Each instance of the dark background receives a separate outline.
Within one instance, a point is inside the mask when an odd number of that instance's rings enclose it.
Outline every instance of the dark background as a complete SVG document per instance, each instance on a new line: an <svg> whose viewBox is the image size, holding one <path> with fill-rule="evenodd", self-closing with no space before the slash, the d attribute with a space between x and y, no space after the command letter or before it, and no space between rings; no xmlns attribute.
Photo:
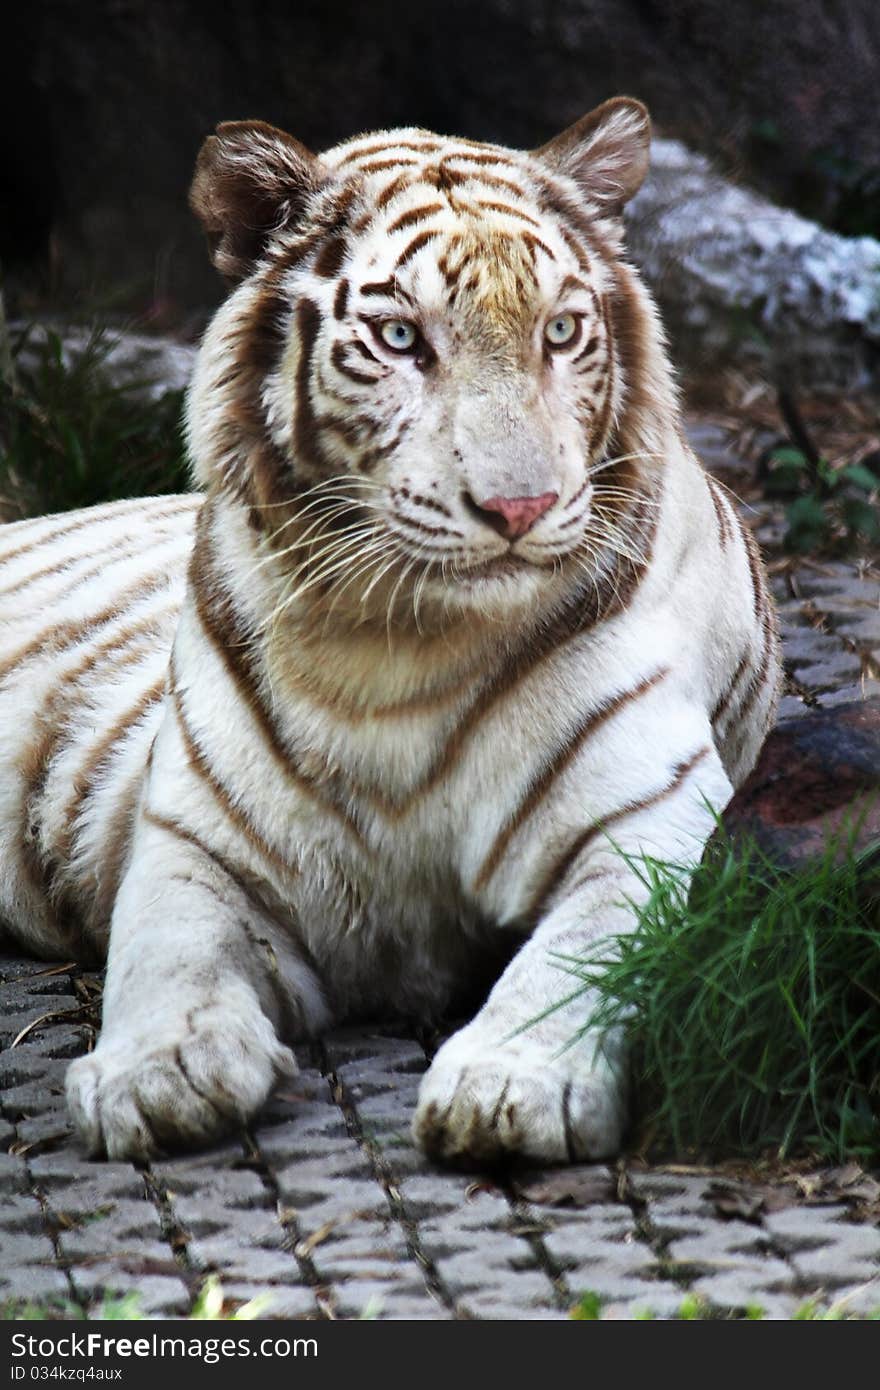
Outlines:
<svg viewBox="0 0 880 1390"><path fill-rule="evenodd" d="M250 0L30 0L5 19L0 65L0 253L13 312L30 312L44 302L116 307L171 324L221 295L186 200L199 143L221 119L260 117L287 128L316 150L365 129L411 124L524 146L539 143L599 101L622 90L646 100L662 133L679 136L714 156L723 170L845 233L877 232L880 225L880 5L877 0L529 0L364 0Z"/></svg>

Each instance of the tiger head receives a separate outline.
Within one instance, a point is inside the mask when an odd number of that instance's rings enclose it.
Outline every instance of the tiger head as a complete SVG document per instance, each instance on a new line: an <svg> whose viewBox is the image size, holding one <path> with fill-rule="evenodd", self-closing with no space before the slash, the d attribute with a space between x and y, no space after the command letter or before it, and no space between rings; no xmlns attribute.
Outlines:
<svg viewBox="0 0 880 1390"><path fill-rule="evenodd" d="M236 286L208 330L190 396L188 426L199 481L240 497L264 543L303 581L297 591L323 602L345 591L343 604L386 614L389 602L419 620L418 604L451 613L511 613L587 576L597 596L620 585L620 568L643 560L655 469L647 416L662 414L671 392L652 306L622 254L621 212L648 170L649 116L640 102L621 97L607 103L531 154L408 128L360 137L315 157L292 137L261 122L224 123L201 149L191 195L220 272Z"/></svg>

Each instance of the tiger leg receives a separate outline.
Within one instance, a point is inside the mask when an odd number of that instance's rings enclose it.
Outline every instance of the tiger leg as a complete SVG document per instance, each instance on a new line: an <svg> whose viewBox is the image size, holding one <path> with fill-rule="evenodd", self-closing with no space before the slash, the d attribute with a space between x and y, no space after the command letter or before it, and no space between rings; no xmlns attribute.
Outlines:
<svg viewBox="0 0 880 1390"><path fill-rule="evenodd" d="M611 831L593 840L588 851L570 863L544 917L498 981L478 1015L441 1047L422 1083L412 1131L417 1142L435 1159L494 1161L515 1156L543 1162L578 1161L607 1157L618 1152L628 1119L626 1040L620 1032L602 1035L588 1025L598 998L565 968L568 961L591 955L606 941L634 929L639 904L650 894L638 871L641 854L695 866L715 823L710 806L724 806L732 790L713 748L706 755L699 770L661 804L620 818Z"/></svg>
<svg viewBox="0 0 880 1390"><path fill-rule="evenodd" d="M118 894L113 916L101 1035L94 1052L72 1063L67 1075L67 1096L74 1121L89 1151L113 1158L146 1158L164 1149L202 1145L251 1119L279 1081L297 1072L292 1051L279 1040L279 1031L304 1035L326 1025L329 1015L315 974L240 882L229 877L215 858L179 841L169 859L169 837L149 825L139 833L135 856Z"/></svg>

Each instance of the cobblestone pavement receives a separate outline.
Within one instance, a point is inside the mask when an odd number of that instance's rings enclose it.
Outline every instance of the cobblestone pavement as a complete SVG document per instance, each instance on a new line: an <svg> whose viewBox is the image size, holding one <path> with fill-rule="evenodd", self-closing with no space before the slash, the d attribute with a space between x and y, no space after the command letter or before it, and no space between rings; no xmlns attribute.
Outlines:
<svg viewBox="0 0 880 1390"><path fill-rule="evenodd" d="M299 1054L302 1071L291 1093L276 1097L255 1130L201 1155L171 1158L148 1167L85 1161L70 1135L63 1100L63 1071L92 1034L97 989L94 977L66 963L55 966L5 956L0 970L0 1301L60 1302L69 1316L97 1315L107 1294L137 1291L144 1316L185 1316L209 1272L217 1272L231 1305L266 1293L265 1317L417 1319L563 1319L586 1290L603 1299L603 1316L674 1315L689 1290L722 1316L759 1304L768 1317L788 1318L808 1299L861 1316L880 1305L880 1230L847 1201L764 1203L746 1181L734 1185L733 1216L722 1216L711 1172L596 1165L576 1172L582 1206L531 1205L514 1185L436 1169L412 1147L408 1126L427 1052L416 1038L394 1028L346 1030ZM880 691L880 573L846 564L802 562L773 575L783 623L789 683L783 715ZM720 432L702 425L693 431L702 454L723 479L735 476ZM780 519L761 509L751 515L759 538L772 547Z"/></svg>

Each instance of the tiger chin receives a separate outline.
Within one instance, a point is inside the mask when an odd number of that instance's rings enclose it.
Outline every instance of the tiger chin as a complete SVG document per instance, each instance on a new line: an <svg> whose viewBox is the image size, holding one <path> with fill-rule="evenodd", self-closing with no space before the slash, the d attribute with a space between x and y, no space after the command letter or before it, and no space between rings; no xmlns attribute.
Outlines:
<svg viewBox="0 0 880 1390"><path fill-rule="evenodd" d="M756 547L720 487L705 474L686 442L657 312L623 250L622 210L648 171L650 124L640 102L619 97L531 153L409 129L365 135L316 157L290 136L258 121L223 124L201 149L190 199L230 293L206 332L188 397L187 434L198 495L128 501L7 526L0 533L0 912L9 935L38 955L108 959L102 1030L94 1051L71 1064L66 1089L76 1127L91 1153L141 1159L173 1147L204 1144L251 1119L295 1063L289 1044L351 1017L443 1018L499 951L510 957L474 1018L439 1049L423 1080L412 1132L431 1156L452 1161L597 1159L618 1150L627 1119L625 1038L590 1034L591 997L573 996L564 961L632 928L644 894L639 855L697 862L717 812L752 766L774 713L780 671L775 621Z"/></svg>

